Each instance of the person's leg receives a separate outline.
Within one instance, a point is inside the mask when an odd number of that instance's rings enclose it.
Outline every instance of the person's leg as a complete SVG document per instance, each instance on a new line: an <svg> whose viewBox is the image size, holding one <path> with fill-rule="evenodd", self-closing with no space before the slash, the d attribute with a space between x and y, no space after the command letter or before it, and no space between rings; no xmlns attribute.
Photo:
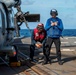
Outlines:
<svg viewBox="0 0 76 75"><path fill-rule="evenodd" d="M62 64L61 60L61 56L60 45L61 45L60 38L56 38L58 39L54 39L54 42L56 49L57 56L58 62L61 66Z"/></svg>
<svg viewBox="0 0 76 75"><path fill-rule="evenodd" d="M30 58L33 62L34 53L35 49L35 45L30 45Z"/></svg>
<svg viewBox="0 0 76 75"><path fill-rule="evenodd" d="M44 59L44 63L42 64L47 64L49 60L50 51L52 43L53 43L53 39L49 38L47 38L45 45L43 48Z"/></svg>

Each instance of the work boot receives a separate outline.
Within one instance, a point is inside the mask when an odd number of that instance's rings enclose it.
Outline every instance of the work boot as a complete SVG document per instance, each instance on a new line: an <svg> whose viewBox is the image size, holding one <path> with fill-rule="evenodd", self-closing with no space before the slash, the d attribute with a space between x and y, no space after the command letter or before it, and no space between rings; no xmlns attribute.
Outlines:
<svg viewBox="0 0 76 75"><path fill-rule="evenodd" d="M32 63L36 63L38 62L34 59L30 59L30 62Z"/></svg>
<svg viewBox="0 0 76 75"><path fill-rule="evenodd" d="M47 59L44 55L44 60L42 64L43 65L48 64L48 57Z"/></svg>
<svg viewBox="0 0 76 75"><path fill-rule="evenodd" d="M48 63L51 64L51 60L49 60Z"/></svg>
<svg viewBox="0 0 76 75"><path fill-rule="evenodd" d="M42 65L44 65L48 64L48 61L43 61Z"/></svg>
<svg viewBox="0 0 76 75"><path fill-rule="evenodd" d="M30 61L33 61L33 58L30 58Z"/></svg>
<svg viewBox="0 0 76 75"><path fill-rule="evenodd" d="M33 61L34 60L33 57L30 57L30 61Z"/></svg>
<svg viewBox="0 0 76 75"><path fill-rule="evenodd" d="M63 62L62 61L58 61L59 66L60 65L63 65Z"/></svg>

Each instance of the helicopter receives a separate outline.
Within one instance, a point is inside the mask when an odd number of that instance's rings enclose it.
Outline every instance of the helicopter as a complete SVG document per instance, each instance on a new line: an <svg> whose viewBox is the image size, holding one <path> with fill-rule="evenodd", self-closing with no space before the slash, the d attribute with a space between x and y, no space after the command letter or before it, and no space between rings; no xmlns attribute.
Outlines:
<svg viewBox="0 0 76 75"><path fill-rule="evenodd" d="M7 56L9 57L9 62L13 62L17 61L17 49L16 45L12 44L14 40L15 36L16 38L20 37L20 31L19 33L20 27L22 24L24 22L27 28L30 30L29 26L28 25L27 21L30 22L36 22L40 21L40 14L29 14L29 12L27 12L23 13L21 9L21 5L20 7L21 3L21 0L0 0L0 58L3 62L7 63L4 61L7 59L3 58ZM17 13L13 15L13 11L12 7L16 8L17 9Z"/></svg>

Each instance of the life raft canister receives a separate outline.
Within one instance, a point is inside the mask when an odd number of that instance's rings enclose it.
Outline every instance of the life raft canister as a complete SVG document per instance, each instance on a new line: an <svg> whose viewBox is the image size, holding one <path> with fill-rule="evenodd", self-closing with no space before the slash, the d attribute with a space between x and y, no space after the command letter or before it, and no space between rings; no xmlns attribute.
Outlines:
<svg viewBox="0 0 76 75"><path fill-rule="evenodd" d="M40 33L39 33L37 28L35 29L34 30L34 38L36 41L40 41L44 40L44 39L46 35L45 30Z"/></svg>

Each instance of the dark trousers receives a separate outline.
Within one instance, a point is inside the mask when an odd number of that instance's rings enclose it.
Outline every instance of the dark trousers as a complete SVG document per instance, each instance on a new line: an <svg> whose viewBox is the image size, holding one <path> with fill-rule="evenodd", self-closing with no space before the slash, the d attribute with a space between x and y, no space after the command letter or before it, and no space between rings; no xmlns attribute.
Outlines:
<svg viewBox="0 0 76 75"><path fill-rule="evenodd" d="M35 45L33 44L34 45L30 45L30 58L33 59L35 50Z"/></svg>
<svg viewBox="0 0 76 75"><path fill-rule="evenodd" d="M61 46L60 38L49 38L51 37L47 38L45 46L43 50L44 56L46 61L49 61L49 58L51 47L54 41L54 43L56 48L56 52L58 61L61 61L61 57L60 44Z"/></svg>
<svg viewBox="0 0 76 75"><path fill-rule="evenodd" d="M33 59L35 51L35 46L36 48L35 44L31 45L30 46L30 58ZM43 50L44 48L45 42L43 45Z"/></svg>

